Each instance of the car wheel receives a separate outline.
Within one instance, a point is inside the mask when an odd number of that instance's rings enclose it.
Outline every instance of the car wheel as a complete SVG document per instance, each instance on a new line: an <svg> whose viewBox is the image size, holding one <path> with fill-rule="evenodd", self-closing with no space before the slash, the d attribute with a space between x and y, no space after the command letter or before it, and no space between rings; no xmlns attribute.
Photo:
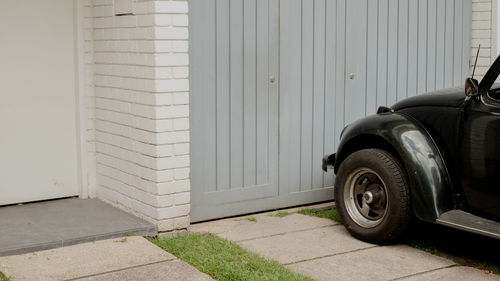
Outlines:
<svg viewBox="0 0 500 281"><path fill-rule="evenodd" d="M410 207L409 190L405 172L398 160L389 153L380 149L366 149L352 153L342 163L337 173L334 192L336 205L340 216L347 230L355 237L367 242L384 244L392 241L400 236L408 226L410 219Z"/></svg>

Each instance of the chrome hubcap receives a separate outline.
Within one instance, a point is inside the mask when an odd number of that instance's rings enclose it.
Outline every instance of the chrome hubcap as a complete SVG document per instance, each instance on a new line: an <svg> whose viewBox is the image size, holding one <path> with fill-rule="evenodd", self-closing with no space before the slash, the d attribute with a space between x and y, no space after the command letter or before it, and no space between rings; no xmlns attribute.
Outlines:
<svg viewBox="0 0 500 281"><path fill-rule="evenodd" d="M363 195L363 200L365 200L365 202L369 204L373 202L373 193L370 191L366 191Z"/></svg>
<svg viewBox="0 0 500 281"><path fill-rule="evenodd" d="M347 211L352 220L357 224L366 228L371 228L380 224L385 216L388 207L387 192L385 185L380 176L375 172L368 168L359 168L352 172L347 179L345 188L344 189L344 200Z"/></svg>

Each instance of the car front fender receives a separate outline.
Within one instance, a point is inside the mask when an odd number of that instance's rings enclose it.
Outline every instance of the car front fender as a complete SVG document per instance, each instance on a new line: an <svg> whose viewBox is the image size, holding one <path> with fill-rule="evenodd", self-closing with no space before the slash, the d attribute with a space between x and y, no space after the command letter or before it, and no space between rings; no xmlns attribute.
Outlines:
<svg viewBox="0 0 500 281"><path fill-rule="evenodd" d="M386 149L399 159L406 169L409 182L413 211L418 219L429 222L434 222L443 213L453 208L453 195L450 178L441 154L435 143L426 131L418 122L407 116L390 112L369 116L351 124L343 132L340 144L334 157L333 167L336 172L344 159L350 154L357 150L369 148L377 148Z"/></svg>

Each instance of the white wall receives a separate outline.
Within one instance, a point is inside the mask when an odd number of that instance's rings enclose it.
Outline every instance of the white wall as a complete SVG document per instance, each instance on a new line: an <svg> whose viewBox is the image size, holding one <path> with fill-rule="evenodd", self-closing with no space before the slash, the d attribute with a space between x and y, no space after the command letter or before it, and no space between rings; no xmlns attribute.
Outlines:
<svg viewBox="0 0 500 281"><path fill-rule="evenodd" d="M93 52L94 87L95 97L89 96L89 109L95 107L95 123L95 130L89 125L89 151L93 149L95 142L96 160L97 197L157 224L160 232L184 228L189 225L190 198L189 165L189 95L188 66L188 1L134 1L133 6L134 15L114 16L112 0L86 1L92 13L92 42ZM94 123L91 117L88 124Z"/></svg>
<svg viewBox="0 0 500 281"><path fill-rule="evenodd" d="M472 67L474 63L477 52L477 48L480 43L481 48L477 63L476 76L479 80L484 75L493 61L496 57L496 38L494 30L496 25L496 16L493 15L493 4L491 0L472 0L472 44L470 64L472 73Z"/></svg>

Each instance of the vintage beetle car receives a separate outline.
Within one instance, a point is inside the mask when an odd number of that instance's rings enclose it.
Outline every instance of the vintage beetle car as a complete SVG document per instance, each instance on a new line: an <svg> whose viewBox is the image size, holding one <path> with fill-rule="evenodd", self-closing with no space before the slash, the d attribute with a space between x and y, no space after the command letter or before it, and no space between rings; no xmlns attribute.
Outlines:
<svg viewBox="0 0 500 281"><path fill-rule="evenodd" d="M495 61L479 84L475 79L467 77L465 87L446 89L402 100L389 108L380 106L376 115L368 116L345 127L341 135L341 140L336 154L326 155L323 160L323 170L333 169L336 174L334 194L338 211L347 229L353 236L369 242L380 243L390 242L402 234L413 216L422 221L440 224L500 239L500 85L493 85L500 72L500 56Z"/></svg>

